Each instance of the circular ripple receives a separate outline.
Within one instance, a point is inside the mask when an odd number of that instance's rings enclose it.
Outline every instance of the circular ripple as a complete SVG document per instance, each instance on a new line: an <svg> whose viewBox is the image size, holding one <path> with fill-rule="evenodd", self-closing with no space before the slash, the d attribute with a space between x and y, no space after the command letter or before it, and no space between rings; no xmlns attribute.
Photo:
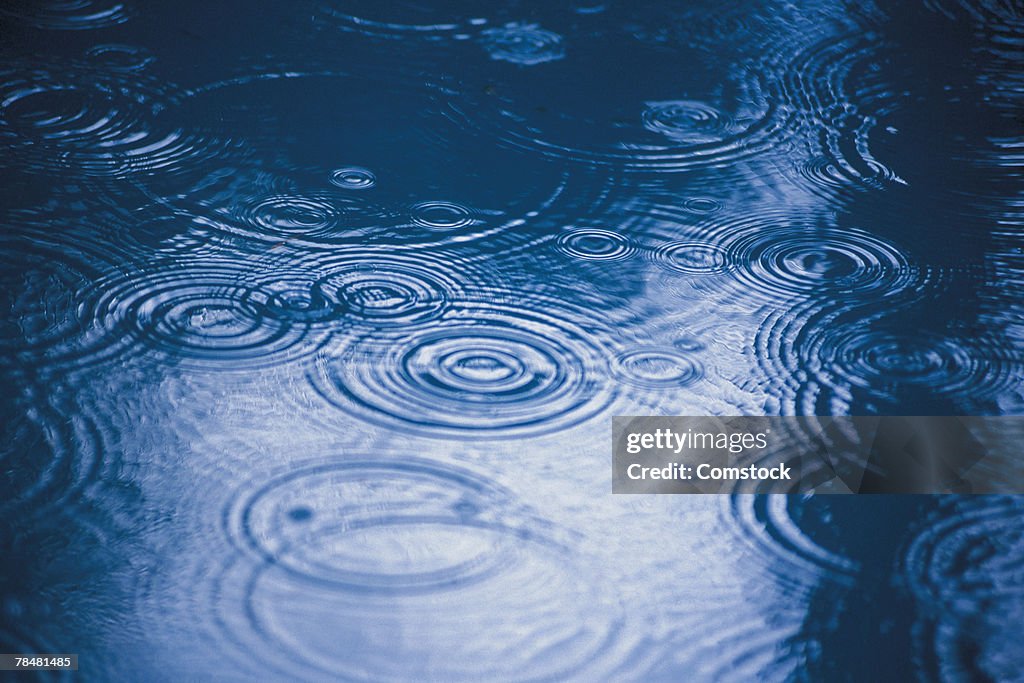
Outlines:
<svg viewBox="0 0 1024 683"><path fill-rule="evenodd" d="M720 201L709 198L696 197L687 199L683 202L683 207L690 212L701 214L706 214L720 211L723 207Z"/></svg>
<svg viewBox="0 0 1024 683"><path fill-rule="evenodd" d="M798 296L826 293L832 296L862 297L873 292L891 294L907 289L914 283L913 270L904 254L896 247L864 231L855 229L807 228L788 224L752 226L745 233L728 240L729 261L737 266L738 283L753 294L779 301Z"/></svg>
<svg viewBox="0 0 1024 683"><path fill-rule="evenodd" d="M768 569L786 583L803 592L816 588L822 580L851 585L860 569L859 562L820 544L804 529L803 516L816 517L813 496L781 495L753 495L746 493L735 493L721 498L730 529L737 526L742 541L751 546L760 554L771 558Z"/></svg>
<svg viewBox="0 0 1024 683"><path fill-rule="evenodd" d="M369 73L259 73L209 84L195 89L185 109L211 127L226 119L245 122L247 147L264 158L275 159L297 150L302 166L283 160L270 171L255 165L220 170L171 201L182 210L204 217L210 227L252 241L286 242L289 246L313 248L380 245L399 250L488 240L486 247L493 252L548 236L547 227L575 210L576 204L589 201L594 190L607 181L582 182L576 193L565 192L569 172L483 137L452 120L444 109L449 90L409 78L405 70L368 64ZM255 116L252 109L239 103L254 101L290 101L291 106L278 110L274 118ZM531 178L529 183L497 182L485 169L501 168L503 177ZM338 170L339 149L344 149L344 158L359 164ZM330 130L334 144L325 147L318 131ZM571 211L562 209L562 202L572 203ZM391 88L376 87L386 80ZM324 97L337 106L325 106Z"/></svg>
<svg viewBox="0 0 1024 683"><path fill-rule="evenodd" d="M566 55L561 36L534 25L513 24L500 28L488 29L482 32L480 40L492 59L530 66L563 58Z"/></svg>
<svg viewBox="0 0 1024 683"><path fill-rule="evenodd" d="M120 177L177 171L222 152L223 144L177 127L161 114L177 101L165 84L139 80L136 75L131 82L120 80L128 77L113 73L80 72L66 69L47 71L33 69L12 71L0 75L0 133L10 137L11 156L22 161L19 168L45 173L70 169L87 176Z"/></svg>
<svg viewBox="0 0 1024 683"><path fill-rule="evenodd" d="M441 201L426 201L412 207L412 219L415 224L429 229L443 231L460 229L474 224L474 218L472 212L467 208L456 203Z"/></svg>
<svg viewBox="0 0 1024 683"><path fill-rule="evenodd" d="M801 127L815 133L806 139L820 140L820 147L810 149L810 157L797 165L800 180L811 190L833 199L838 192L861 189L879 189L906 182L872 154L872 136L876 130L885 128L884 119L900 105L900 94L892 88L892 80L885 78L882 66L888 58L885 53L888 47L878 36L860 33L855 35L830 36L797 53L794 57L784 56L782 99L800 113Z"/></svg>
<svg viewBox="0 0 1024 683"><path fill-rule="evenodd" d="M900 391L912 388L946 396L980 400L1015 390L1020 370L1020 363L1005 355L1007 349L979 347L979 341L939 336L924 330L910 331L901 325L897 327L868 323L855 324L851 321L819 332L803 351L804 360L809 370L816 372L823 383L833 387L857 387L898 397Z"/></svg>
<svg viewBox="0 0 1024 683"><path fill-rule="evenodd" d="M256 287L247 294L272 316L312 324L346 321L352 324L368 324L374 327L398 327L431 320L441 315L464 286L475 281L474 268L443 252L407 256L359 249L340 255L327 254L274 262L266 274L255 276Z"/></svg>
<svg viewBox="0 0 1024 683"><path fill-rule="evenodd" d="M636 248L626 237L609 230L593 228L580 228L561 234L556 243L556 247L559 251L575 258L587 260L607 261L627 259L636 252Z"/></svg>
<svg viewBox="0 0 1024 683"><path fill-rule="evenodd" d="M693 242L672 242L659 246L651 252L651 258L658 264L668 269L687 274L695 275L721 273L730 270L727 254L723 249L713 244Z"/></svg>
<svg viewBox="0 0 1024 683"><path fill-rule="evenodd" d="M124 72L132 72L141 70L153 62L156 58L149 51L144 48L129 45L111 44L101 44L87 50L86 55L93 61L109 70Z"/></svg>
<svg viewBox="0 0 1024 683"><path fill-rule="evenodd" d="M612 370L619 379L635 386L654 389L683 387L693 383L702 377L704 373L702 366L698 361L673 349L648 348L631 350L617 356L613 361Z"/></svg>
<svg viewBox="0 0 1024 683"><path fill-rule="evenodd" d="M606 352L594 345L593 335L565 321L535 312L474 303L453 307L435 323L409 331L407 335L391 339L374 336L344 342L318 358L310 377L320 394L346 412L356 411L370 421L420 430L465 435L510 436L563 429L595 415L609 402L605 385Z"/></svg>
<svg viewBox="0 0 1024 683"><path fill-rule="evenodd" d="M643 125L649 130L663 135L677 142L696 145L721 142L737 131L736 125L729 116L702 102L682 100L649 103L642 115Z"/></svg>
<svg viewBox="0 0 1024 683"><path fill-rule="evenodd" d="M243 370L272 365L315 351L318 345L307 322L273 315L274 292L257 289L250 281L248 273L231 267L193 267L185 270L174 264L164 264L149 271L110 282L93 315L110 334L132 344L132 351L162 356L184 366Z"/></svg>
<svg viewBox="0 0 1024 683"><path fill-rule="evenodd" d="M500 9L490 5L483 5L479 2L463 0L445 3L441 9L406 0L377 5L334 0L321 2L319 7L323 15L340 23L343 28L365 34L401 38L408 38L417 35L428 38L437 38L445 36L464 37L489 23L485 15Z"/></svg>
<svg viewBox="0 0 1024 683"><path fill-rule="evenodd" d="M334 170L330 179L333 185L347 189L368 189L372 187L376 184L376 179L373 173L366 169L358 167L347 167Z"/></svg>
<svg viewBox="0 0 1024 683"><path fill-rule="evenodd" d="M1017 499L986 497L983 503L958 505L947 511L949 516L924 529L907 548L901 567L912 589L922 601L959 612L972 613L988 604L1001 603L1024 596L1024 506Z"/></svg>
<svg viewBox="0 0 1024 683"><path fill-rule="evenodd" d="M616 601L600 600L593 580L581 585L570 568L574 558L562 544L551 539L552 526L521 508L506 490L471 472L433 461L405 457L388 461L355 457L299 465L257 487L247 487L226 511L225 523L230 536L259 563L254 566L229 566L213 587L220 625L241 652L258 652L268 665L304 678L341 675L359 679L372 670L374 680L407 680L411 675L439 680L564 680L570 677L608 678L611 671L625 669L633 653Z"/></svg>
<svg viewBox="0 0 1024 683"><path fill-rule="evenodd" d="M2 404L3 418L0 422L0 496L0 512L5 518L26 520L47 515L55 511L67 511L75 500L98 478L104 461L99 433L92 423L79 416L69 418L49 406L33 402L7 399Z"/></svg>
<svg viewBox="0 0 1024 683"><path fill-rule="evenodd" d="M477 92L461 92L449 101L450 114L469 130L480 130L509 146L576 164L609 165L630 170L667 172L729 165L760 157L790 137L793 111L778 106L777 88L768 69L760 73L752 69L725 70L705 52L680 44L669 47L626 39L616 51L606 49L607 34L574 35L574 46L592 57L585 60L560 60L549 68L524 70L504 74L500 85ZM667 62L692 65L689 70L667 69ZM621 69L624 58L632 68Z"/></svg>
<svg viewBox="0 0 1024 683"><path fill-rule="evenodd" d="M83 30L104 28L123 23L131 17L125 4L111 0L44 0L43 2L19 0L13 0L0 7L0 12L16 18L28 24L42 29Z"/></svg>
<svg viewBox="0 0 1024 683"><path fill-rule="evenodd" d="M470 473L413 458L404 458L398 463L350 460L295 469L239 499L228 515L229 530L262 558L300 579L355 592L417 593L434 591L484 580L509 563L508 553L527 531L506 525L501 516L511 514L509 496L502 490Z"/></svg>

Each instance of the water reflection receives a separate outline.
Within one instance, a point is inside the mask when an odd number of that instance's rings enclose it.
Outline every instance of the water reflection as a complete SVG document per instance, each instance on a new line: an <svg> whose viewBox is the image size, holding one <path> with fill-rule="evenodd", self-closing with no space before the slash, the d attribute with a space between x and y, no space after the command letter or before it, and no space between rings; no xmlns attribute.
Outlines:
<svg viewBox="0 0 1024 683"><path fill-rule="evenodd" d="M1021 16L1005 2L929 0L919 3L655 3L405 2L166 6L79 0L4 5L0 76L0 218L0 376L9 390L0 403L0 650L78 652L88 680L190 679L559 680L1017 679L1023 669L1010 637L1021 615L1020 506L1009 498L734 496L611 497L606 434L612 414L1020 414L1024 405L1021 313Z"/></svg>

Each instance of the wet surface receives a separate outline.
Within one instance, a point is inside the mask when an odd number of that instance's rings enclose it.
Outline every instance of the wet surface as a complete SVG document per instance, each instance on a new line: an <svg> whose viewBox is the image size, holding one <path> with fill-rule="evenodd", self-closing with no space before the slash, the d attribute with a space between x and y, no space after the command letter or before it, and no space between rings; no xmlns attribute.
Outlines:
<svg viewBox="0 0 1024 683"><path fill-rule="evenodd" d="M1006 415L1023 413L1021 176L1024 16L1012 3L939 0L846 4L577 2L568 4L439 2L147 5L100 0L8 2L0 10L0 174L0 377L7 388L0 403L0 651L79 653L82 680L855 680L1015 680L1024 676L1016 634L1024 613L1024 503L1013 497L611 496L610 416L633 414Z"/></svg>

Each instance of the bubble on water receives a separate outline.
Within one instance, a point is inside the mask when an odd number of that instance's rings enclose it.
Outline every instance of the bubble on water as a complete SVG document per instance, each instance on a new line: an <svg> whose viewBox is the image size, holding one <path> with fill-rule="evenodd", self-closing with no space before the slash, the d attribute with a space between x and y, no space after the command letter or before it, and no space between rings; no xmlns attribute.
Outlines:
<svg viewBox="0 0 1024 683"><path fill-rule="evenodd" d="M511 24L500 28L487 29L481 33L481 43L493 59L529 66L560 59L565 56L565 49L562 42L562 36L534 25L522 24Z"/></svg>

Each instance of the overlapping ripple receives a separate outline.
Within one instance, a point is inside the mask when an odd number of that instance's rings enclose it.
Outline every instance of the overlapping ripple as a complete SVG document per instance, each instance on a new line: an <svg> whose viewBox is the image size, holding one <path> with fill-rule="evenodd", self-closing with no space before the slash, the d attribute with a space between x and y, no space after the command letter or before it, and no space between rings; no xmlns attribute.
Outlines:
<svg viewBox="0 0 1024 683"><path fill-rule="evenodd" d="M31 394L17 397L11 396L3 401L0 426L0 469L4 473L0 478L0 513L7 519L18 519L21 523L61 510L73 510L83 493L98 479L107 459L100 435L91 421L79 416L68 419L46 401Z"/></svg>
<svg viewBox="0 0 1024 683"><path fill-rule="evenodd" d="M880 190L907 182L872 153L872 136L887 134L886 117L899 108L900 94L892 89L890 82L881 76L888 59L886 44L876 35L858 33L847 35L829 35L798 52L794 58L785 57L782 97L798 115L810 134L805 138L814 144L807 149L809 157L798 165L799 178L808 189L828 198L856 190Z"/></svg>
<svg viewBox="0 0 1024 683"><path fill-rule="evenodd" d="M251 278L255 286L245 294L270 315L315 325L341 323L342 327L359 326L378 328L400 327L430 321L440 316L466 291L482 292L503 282L497 270L484 271L483 264L475 260L466 260L459 253L440 251L395 253L385 250L352 248L344 251L282 256L268 260Z"/></svg>
<svg viewBox="0 0 1024 683"><path fill-rule="evenodd" d="M121 177L173 172L209 159L223 151L226 143L198 130L186 130L176 125L164 112L176 103L179 93L165 84L108 72L62 68L44 70L34 67L8 70L0 74L0 139L5 139L12 154L5 165L16 159L20 168L43 174L69 170L86 176Z"/></svg>
<svg viewBox="0 0 1024 683"><path fill-rule="evenodd" d="M284 317L278 315L273 292L263 291L249 279L249 271L225 261L216 265L184 267L174 264L164 264L106 282L104 292L92 313L98 324L107 330L108 337L124 347L124 353L140 354L192 368L250 370L314 353L318 345L315 333L302 316Z"/></svg>
<svg viewBox="0 0 1024 683"><path fill-rule="evenodd" d="M866 320L853 317L835 318L829 328L810 330L800 351L800 363L822 384L835 390L865 389L878 397L897 397L904 391L913 390L952 399L981 402L1015 390L1021 370L1020 360L1009 348L995 340L947 335L921 330L914 332L896 326L890 321Z"/></svg>
<svg viewBox="0 0 1024 683"><path fill-rule="evenodd" d="M594 333L556 315L557 311L510 307L496 303L460 302L431 324L418 326L391 336L370 335L338 340L319 354L309 376L319 394L346 413L355 413L372 422L430 433L468 436L515 437L567 428L600 412L612 399L607 386L608 353Z"/></svg>
<svg viewBox="0 0 1024 683"><path fill-rule="evenodd" d="M1024 530L1021 525L1024 515L1024 505L1016 498L983 497L955 503L940 517L922 529L908 546L901 563L902 570L915 594L928 604L965 615L984 609L990 604L1011 600L1018 603L1024 596Z"/></svg>

